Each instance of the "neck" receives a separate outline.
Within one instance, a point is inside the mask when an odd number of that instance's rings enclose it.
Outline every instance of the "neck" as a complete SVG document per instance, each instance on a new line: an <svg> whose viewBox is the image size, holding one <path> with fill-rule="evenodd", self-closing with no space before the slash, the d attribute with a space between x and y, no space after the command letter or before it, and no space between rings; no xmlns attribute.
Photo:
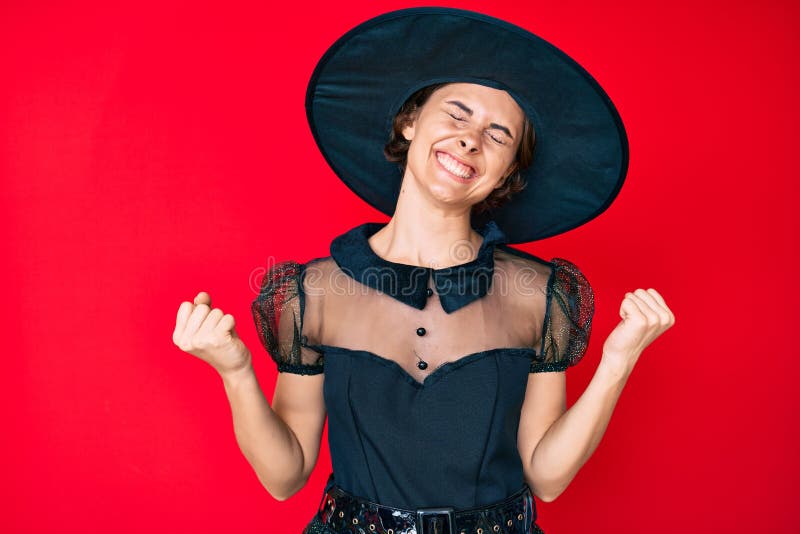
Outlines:
<svg viewBox="0 0 800 534"><path fill-rule="evenodd" d="M470 223L470 206L447 206L432 202L418 193L415 180L408 176L404 181L394 214L388 224L369 239L370 246L380 257L393 262L439 269L466 263L475 259L483 239L481 235L472 229Z"/></svg>

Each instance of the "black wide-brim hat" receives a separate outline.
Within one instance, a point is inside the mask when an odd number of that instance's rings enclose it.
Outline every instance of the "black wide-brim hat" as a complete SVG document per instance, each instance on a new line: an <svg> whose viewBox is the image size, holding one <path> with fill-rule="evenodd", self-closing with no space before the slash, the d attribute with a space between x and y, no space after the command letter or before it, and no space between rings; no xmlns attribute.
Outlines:
<svg viewBox="0 0 800 534"><path fill-rule="evenodd" d="M446 82L476 83L509 92L535 128L536 142L532 165L521 172L529 185L503 205L470 221L475 229L491 219L496 222L511 243L523 243L557 235L584 224L606 210L620 190L628 168L628 141L621 118L607 94L589 73L561 50L525 29L490 16L458 9L432 7L407 9L390 12L364 22L343 35L323 55L311 76L306 97L306 110L311 131L325 159L346 185L365 201L388 216L394 213L402 177L397 164L387 161L383 151L392 130L392 120L408 97L424 86Z"/></svg>

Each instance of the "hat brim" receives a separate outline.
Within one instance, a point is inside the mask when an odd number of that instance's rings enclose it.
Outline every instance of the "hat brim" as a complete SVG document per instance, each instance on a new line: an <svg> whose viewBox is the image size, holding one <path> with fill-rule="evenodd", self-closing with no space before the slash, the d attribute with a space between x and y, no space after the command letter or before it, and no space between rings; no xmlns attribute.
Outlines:
<svg viewBox="0 0 800 534"><path fill-rule="evenodd" d="M393 118L405 100L419 88L442 82L470 82L505 90L516 100L533 125L537 140L532 165L522 172L528 186L502 206L482 217L478 224L494 219L512 243L523 243L557 235L584 224L606 210L618 194L627 173L629 152L626 133L619 113L601 86L585 69L558 48L523 28L479 13L449 8L412 8L387 13L360 24L338 39L322 57L311 76L306 97L306 113L314 139L332 169L360 198L387 215L393 215L402 177L397 165L386 160L383 150L391 132Z"/></svg>

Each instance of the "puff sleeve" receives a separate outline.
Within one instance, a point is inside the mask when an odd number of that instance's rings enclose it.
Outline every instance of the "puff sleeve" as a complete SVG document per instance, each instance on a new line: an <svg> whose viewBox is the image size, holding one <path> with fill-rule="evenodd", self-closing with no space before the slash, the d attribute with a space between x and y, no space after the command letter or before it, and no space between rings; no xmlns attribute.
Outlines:
<svg viewBox="0 0 800 534"><path fill-rule="evenodd" d="M592 288L585 277L575 264L561 258L553 258L551 262L552 266L547 285L545 314L542 332L541 345L535 359L531 364L530 372L564 371L568 367L575 365L582 359L589 341L594 310L594 296Z"/></svg>
<svg viewBox="0 0 800 534"><path fill-rule="evenodd" d="M260 341L277 365L278 372L308 375L323 373L323 355L306 345L303 330L303 316L305 301L302 283L304 264L289 260L277 264L270 268L264 276L258 297L252 302L251 309L256 328Z"/></svg>

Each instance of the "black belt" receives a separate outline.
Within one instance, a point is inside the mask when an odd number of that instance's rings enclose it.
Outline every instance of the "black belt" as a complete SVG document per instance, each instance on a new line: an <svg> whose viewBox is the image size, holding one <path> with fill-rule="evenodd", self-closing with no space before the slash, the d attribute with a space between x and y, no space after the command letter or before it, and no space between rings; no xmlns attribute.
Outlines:
<svg viewBox="0 0 800 534"><path fill-rule="evenodd" d="M515 494L500 502L480 508L456 509L449 507L425 508L413 510L385 506L348 493L332 482L332 475L320 504L318 517L321 522L337 532L387 534L407 534L413 532L420 534L526 534L541 532L535 522L537 516L535 501L527 484Z"/></svg>

